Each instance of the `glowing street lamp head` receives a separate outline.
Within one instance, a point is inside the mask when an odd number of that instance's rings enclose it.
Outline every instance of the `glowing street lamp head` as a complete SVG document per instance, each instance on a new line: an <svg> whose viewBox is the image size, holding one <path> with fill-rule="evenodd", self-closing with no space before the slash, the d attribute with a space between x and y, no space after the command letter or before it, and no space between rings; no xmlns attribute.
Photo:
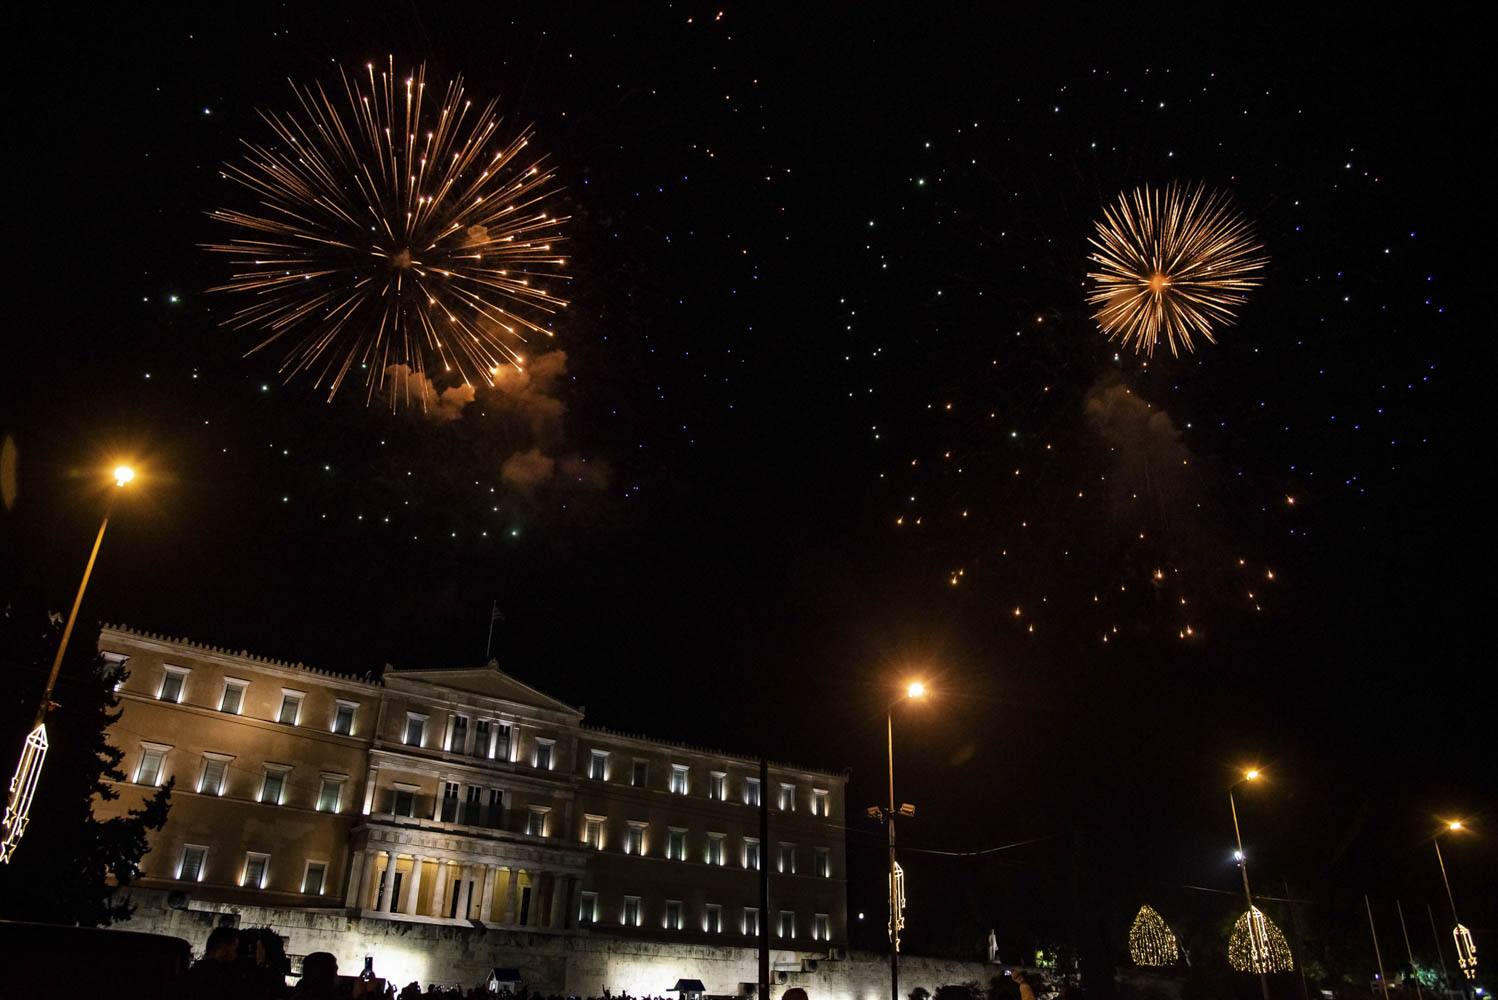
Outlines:
<svg viewBox="0 0 1498 1000"><path fill-rule="evenodd" d="M908 684L907 693L908 697L912 699L921 699L925 697L926 693L925 685L919 681L914 681Z"/></svg>
<svg viewBox="0 0 1498 1000"><path fill-rule="evenodd" d="M1259 769L1253 768L1246 771L1244 775L1245 780L1253 781L1258 779L1260 775Z"/></svg>
<svg viewBox="0 0 1498 1000"><path fill-rule="evenodd" d="M1463 829L1463 825L1461 821L1450 821L1448 824L1448 829L1452 831L1459 831Z"/></svg>
<svg viewBox="0 0 1498 1000"><path fill-rule="evenodd" d="M117 486L122 487L133 480L135 474L132 468L127 465L120 465L115 468L113 472Z"/></svg>

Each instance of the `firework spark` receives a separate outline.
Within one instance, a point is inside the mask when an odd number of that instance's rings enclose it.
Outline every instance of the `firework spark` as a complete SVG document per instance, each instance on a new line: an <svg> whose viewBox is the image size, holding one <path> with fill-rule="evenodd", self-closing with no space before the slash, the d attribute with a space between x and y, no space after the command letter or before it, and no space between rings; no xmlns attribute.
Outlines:
<svg viewBox="0 0 1498 1000"><path fill-rule="evenodd" d="M289 345L280 369L287 379L309 372L331 399L352 371L362 372L369 400L396 365L452 383L492 385L502 366L524 367L521 350L529 335L552 336L546 320L566 304L537 282L563 279L564 258L553 251L563 219L547 211L555 173L541 160L521 160L531 138L529 130L502 140L494 101L476 113L459 77L432 109L422 68L398 82L392 64L378 74L367 65L367 86L340 70L341 91L292 85L300 110L290 113L260 112L275 138L267 144L246 141L243 161L225 165L222 176L252 193L259 205L251 210L221 209L208 214L236 230L227 242L206 244L206 250L230 255L237 269L227 283L212 289L254 296L225 322L233 328L257 328L266 334L247 354L277 343ZM413 402L398 379L390 400Z"/></svg>
<svg viewBox="0 0 1498 1000"><path fill-rule="evenodd" d="M1090 257L1102 270L1087 274L1095 289L1086 297L1089 304L1099 307L1094 317L1108 337L1150 355L1162 336L1176 356L1180 347L1192 352L1194 333L1214 343L1213 327L1231 325L1247 290L1257 287L1267 261L1247 222L1234 211L1225 193L1207 192L1201 184L1186 191L1173 184L1162 192L1146 186L1120 196L1116 205L1103 211Z"/></svg>

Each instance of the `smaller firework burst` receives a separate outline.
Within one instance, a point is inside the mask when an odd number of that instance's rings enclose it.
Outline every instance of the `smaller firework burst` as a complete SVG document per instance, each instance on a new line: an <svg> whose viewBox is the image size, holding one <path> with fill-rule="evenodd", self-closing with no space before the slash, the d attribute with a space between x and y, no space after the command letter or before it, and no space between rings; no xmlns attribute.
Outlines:
<svg viewBox="0 0 1498 1000"><path fill-rule="evenodd" d="M1198 185L1188 190L1172 185L1161 192L1145 186L1120 195L1117 204L1105 209L1091 244L1097 249L1089 257L1101 270L1087 274L1094 287L1087 297L1088 304L1098 307L1094 317L1108 337L1150 355L1163 337L1173 354L1194 350L1193 337L1198 334L1215 344L1214 328L1231 325L1247 291L1258 286L1267 260L1248 223L1232 208L1227 195Z"/></svg>

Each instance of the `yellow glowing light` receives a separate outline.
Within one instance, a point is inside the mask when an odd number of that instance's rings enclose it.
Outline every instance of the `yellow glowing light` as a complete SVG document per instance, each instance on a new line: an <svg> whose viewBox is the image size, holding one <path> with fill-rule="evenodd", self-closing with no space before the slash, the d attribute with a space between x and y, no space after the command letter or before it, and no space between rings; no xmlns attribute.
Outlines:
<svg viewBox="0 0 1498 1000"><path fill-rule="evenodd" d="M1450 821L1447 828L1452 831L1458 831L1464 828L1461 821Z"/></svg>
<svg viewBox="0 0 1498 1000"><path fill-rule="evenodd" d="M1250 769L1245 772L1244 776L1245 780L1257 780L1260 774L1259 769Z"/></svg>
<svg viewBox="0 0 1498 1000"><path fill-rule="evenodd" d="M907 692L908 698L917 699L923 698L926 694L926 688L922 681L914 681L908 684Z"/></svg>
<svg viewBox="0 0 1498 1000"><path fill-rule="evenodd" d="M126 465L120 465L114 469L113 474L118 486L123 486L133 480L135 474L132 468Z"/></svg>

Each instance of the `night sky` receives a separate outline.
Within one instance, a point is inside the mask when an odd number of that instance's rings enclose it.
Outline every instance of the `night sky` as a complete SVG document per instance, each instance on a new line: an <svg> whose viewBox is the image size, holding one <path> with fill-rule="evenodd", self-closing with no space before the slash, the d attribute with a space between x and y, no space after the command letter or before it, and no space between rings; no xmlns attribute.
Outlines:
<svg viewBox="0 0 1498 1000"><path fill-rule="evenodd" d="M979 11L875 13L675 5L282 5L213 12L25 15L11 116L11 273L3 427L19 454L14 501L2 518L7 599L67 608L103 505L100 472L128 455L142 474L118 507L81 615L346 672L482 663L494 604L493 654L507 671L577 705L600 725L853 772L849 788L850 908L880 914L879 829L862 811L884 797L884 712L902 678L922 674L936 694L895 714L897 796L919 807L902 840L930 851L1012 850L964 858L909 852L913 948L968 950L996 925L1010 954L1064 930L1079 875L1106 868L1111 899L1228 914L1236 883L1226 791L1240 765L1260 764L1268 783L1239 793L1251 875L1331 913L1367 891L1377 904L1446 907L1429 839L1440 817L1465 817L1475 832L1444 843L1458 906L1485 956L1498 955L1491 678L1487 371L1475 272L1489 215L1475 49L1446 24L1096 22L1078 11L1028 25ZM279 351L222 324L242 302L218 292L232 268L202 247L227 235L208 212L254 205L221 171L271 135L256 111L290 111L293 89L388 59L440 86L459 73L476 101L499 97L505 136L534 125L532 149L555 169L569 302L527 371L452 412L424 412L278 375ZM1217 343L1145 357L1105 339L1084 300L1094 219L1126 189L1175 182L1226 190L1267 251L1269 266Z"/></svg>

